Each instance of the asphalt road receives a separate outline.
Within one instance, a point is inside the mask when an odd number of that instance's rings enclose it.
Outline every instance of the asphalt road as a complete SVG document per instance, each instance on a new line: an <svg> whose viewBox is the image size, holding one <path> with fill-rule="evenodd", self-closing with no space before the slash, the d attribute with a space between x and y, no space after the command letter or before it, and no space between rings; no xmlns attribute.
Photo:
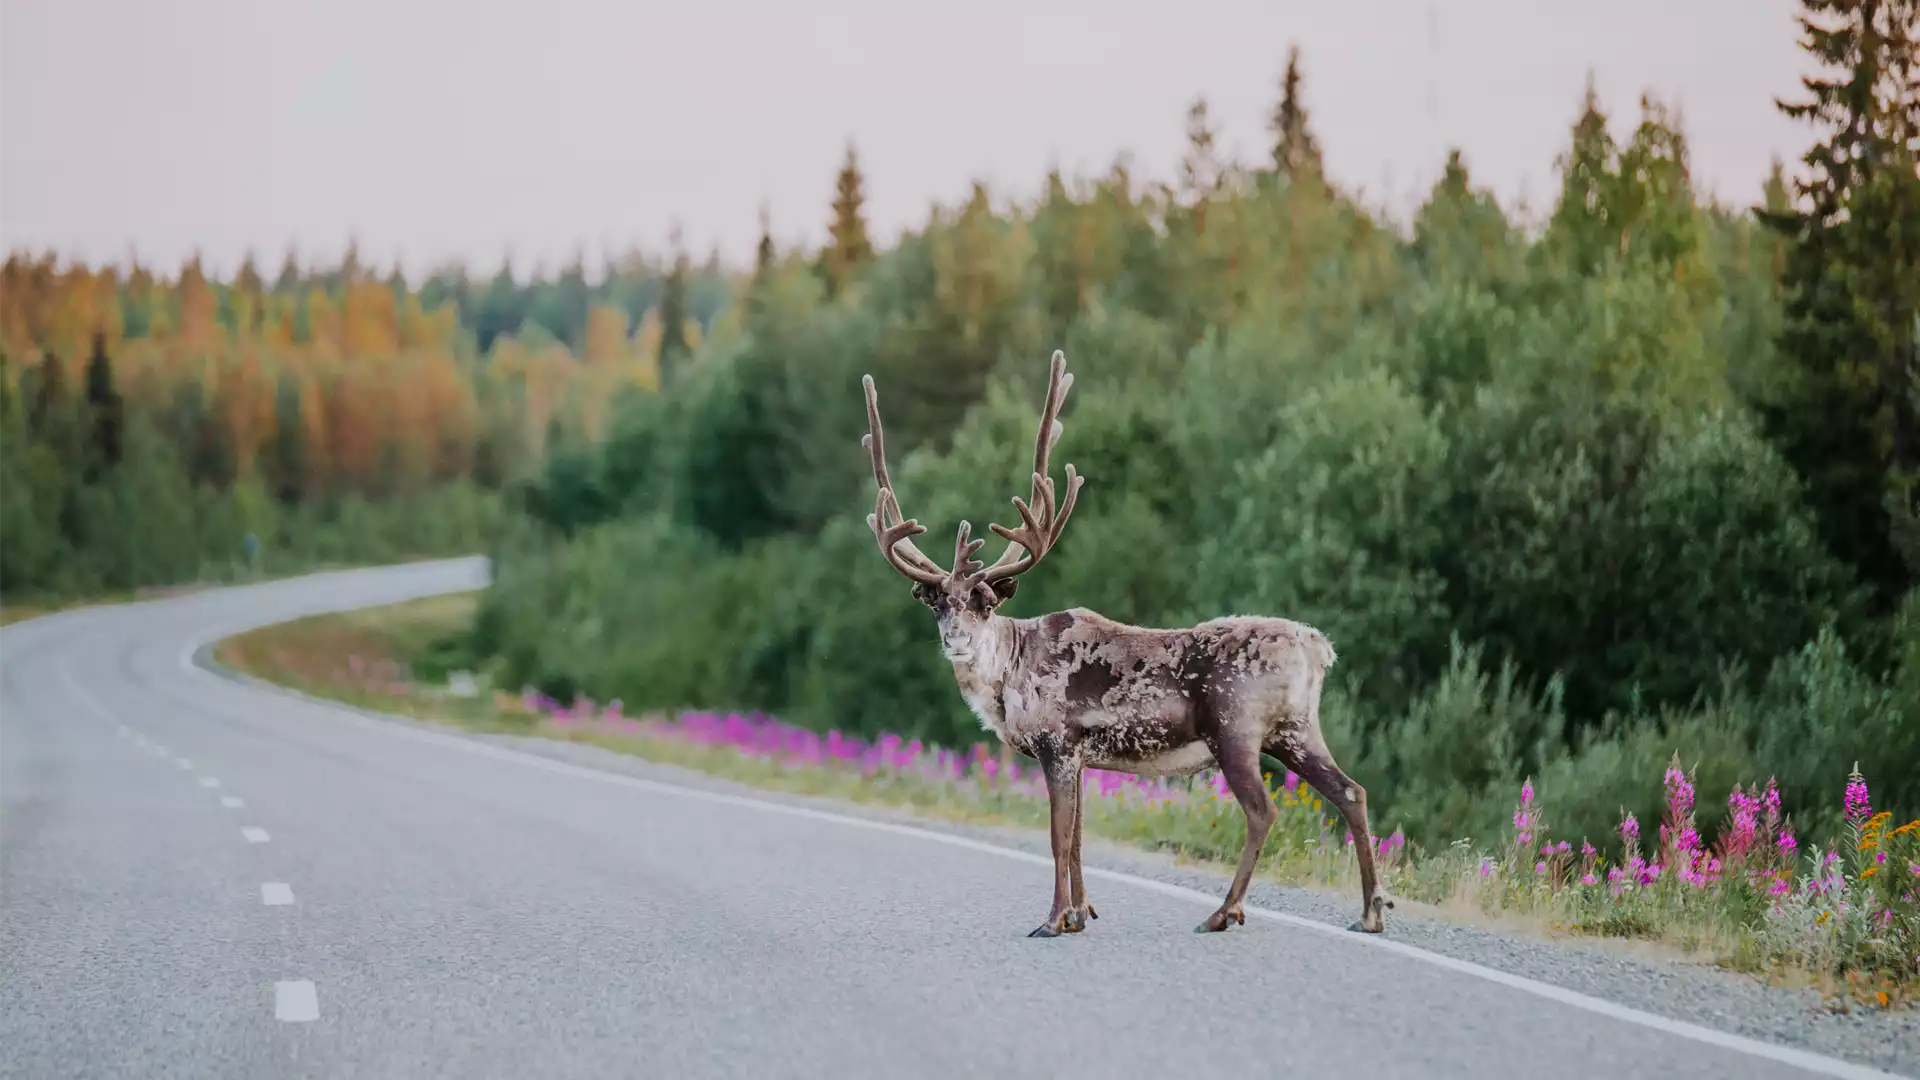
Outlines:
<svg viewBox="0 0 1920 1080"><path fill-rule="evenodd" d="M46 617L0 631L0 1077L1118 1077L1133 1076L1552 1077L1885 1075L1858 1066L1681 1024L1412 949L1261 913L1223 936L1189 932L1215 898L1116 873L1089 878L1102 917L1085 934L1041 941L1024 936L1044 916L1052 876L1042 860L949 837L636 779L359 715L231 682L193 666L193 648L227 634L305 614L473 587L484 567L467 561L350 572Z"/></svg>

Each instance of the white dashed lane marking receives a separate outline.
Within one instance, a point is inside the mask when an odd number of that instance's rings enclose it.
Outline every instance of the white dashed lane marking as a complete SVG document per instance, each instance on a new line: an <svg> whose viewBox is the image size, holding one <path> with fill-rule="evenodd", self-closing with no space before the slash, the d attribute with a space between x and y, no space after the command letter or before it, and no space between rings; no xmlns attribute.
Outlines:
<svg viewBox="0 0 1920 1080"><path fill-rule="evenodd" d="M289 885L279 882L267 882L260 886L262 903L268 906L290 905L294 903L294 896Z"/></svg>
<svg viewBox="0 0 1920 1080"><path fill-rule="evenodd" d="M179 757L174 760L178 767L184 770L189 770L193 767L191 760L183 757Z"/></svg>
<svg viewBox="0 0 1920 1080"><path fill-rule="evenodd" d="M202 777L199 782L200 786L204 788L219 788L220 782L217 778L209 777Z"/></svg>
<svg viewBox="0 0 1920 1080"><path fill-rule="evenodd" d="M244 803L240 798L232 796L223 796L220 801L222 806L228 809L239 809L243 807Z"/></svg>
<svg viewBox="0 0 1920 1080"><path fill-rule="evenodd" d="M261 828L248 826L241 829L242 836L249 842L257 844L266 843L270 839L267 831Z"/></svg>
<svg viewBox="0 0 1920 1080"><path fill-rule="evenodd" d="M293 980L275 982L275 1018L284 1022L310 1022L318 1018L317 992L314 983L309 980Z"/></svg>

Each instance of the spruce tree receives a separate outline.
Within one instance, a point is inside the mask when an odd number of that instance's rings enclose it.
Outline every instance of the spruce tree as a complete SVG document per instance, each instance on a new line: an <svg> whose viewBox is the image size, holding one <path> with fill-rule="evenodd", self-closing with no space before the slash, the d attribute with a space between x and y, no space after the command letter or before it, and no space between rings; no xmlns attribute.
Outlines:
<svg viewBox="0 0 1920 1080"><path fill-rule="evenodd" d="M1181 162L1181 193L1187 204L1197 206L1216 191L1223 175L1215 144L1217 136L1212 124L1208 105L1204 97L1199 97L1190 105L1187 117L1187 150Z"/></svg>
<svg viewBox="0 0 1920 1080"><path fill-rule="evenodd" d="M659 309L661 333L659 363L659 374L662 387L668 386L689 351L684 325L688 316L688 298L687 293L690 265L682 240L680 225L673 225L670 241L674 254L671 268L665 280Z"/></svg>
<svg viewBox="0 0 1920 1080"><path fill-rule="evenodd" d="M776 255L776 248L771 233L770 211L764 202L759 210L760 236L756 249L755 276L757 281L764 280L771 271Z"/></svg>
<svg viewBox="0 0 1920 1080"><path fill-rule="evenodd" d="M97 331L93 336L91 353L86 371L85 395L89 408L92 431L91 453L84 473L87 483L95 482L103 472L111 470L120 464L124 424L123 399L115 387L111 360L107 351L105 334Z"/></svg>
<svg viewBox="0 0 1920 1080"><path fill-rule="evenodd" d="M1282 95L1270 122L1275 139L1273 154L1275 172L1293 182L1318 181L1324 176L1320 150L1310 130L1303 98L1299 48L1297 44L1290 48L1287 66L1282 81Z"/></svg>
<svg viewBox="0 0 1920 1080"><path fill-rule="evenodd" d="M830 242L822 258L829 294L837 294L848 286L864 264L871 260L874 253L864 214L864 181L854 145L849 141L845 159L836 179L829 232Z"/></svg>
<svg viewBox="0 0 1920 1080"><path fill-rule="evenodd" d="M1763 407L1769 433L1804 477L1826 541L1874 587L1885 611L1920 577L1920 486L1920 342L1920 178L1915 145L1920 136L1920 59L1916 55L1917 0L1802 0L1802 44L1823 70L1802 80L1809 97L1776 103L1786 115L1812 124L1824 137L1802 157L1806 172L1793 182L1794 206L1757 213L1788 242L1783 283L1788 298L1779 348L1792 370L1793 386Z"/></svg>
<svg viewBox="0 0 1920 1080"><path fill-rule="evenodd" d="M276 293L284 295L294 295L299 291L302 281L302 277L295 249L290 246L285 254L282 265L273 287Z"/></svg>
<svg viewBox="0 0 1920 1080"><path fill-rule="evenodd" d="M770 212L764 201L759 212L760 236L756 249L754 270L747 292L747 311L750 319L757 319L766 310L766 292L771 286L777 250L771 234Z"/></svg>
<svg viewBox="0 0 1920 1080"><path fill-rule="evenodd" d="M283 504L296 505L305 500L308 469L306 439L300 385L292 375L282 375L278 382L275 400L275 437L271 445L270 478L275 495Z"/></svg>

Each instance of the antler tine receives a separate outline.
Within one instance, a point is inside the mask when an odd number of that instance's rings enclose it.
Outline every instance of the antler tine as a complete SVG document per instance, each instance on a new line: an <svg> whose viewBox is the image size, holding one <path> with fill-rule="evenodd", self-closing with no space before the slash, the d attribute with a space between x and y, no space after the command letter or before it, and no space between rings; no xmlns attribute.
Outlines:
<svg viewBox="0 0 1920 1080"><path fill-rule="evenodd" d="M918 552L910 538L926 531L917 521L907 520L888 526L882 525L890 508L897 517L899 509L893 503L891 491L883 490L878 494L875 513L868 516L867 521L875 536L883 556L897 571L913 580L932 585L941 585L948 576L936 566L920 566L908 557L908 552ZM904 543L907 550L903 551L899 545Z"/></svg>
<svg viewBox="0 0 1920 1080"><path fill-rule="evenodd" d="M877 391L871 375L862 375L870 430L862 439L862 445L869 451L876 484L879 490L874 514L869 516L868 523L880 544L883 555L902 574L916 581L939 585L950 575L916 546L910 538L926 530L915 521L903 518L885 461L883 430L877 404Z"/></svg>
<svg viewBox="0 0 1920 1080"><path fill-rule="evenodd" d="M1060 537L1077 501L1077 495L1086 478L1078 475L1073 465L1069 463L1064 467L1068 483L1067 498L1058 515L1053 521L1048 541L1048 548Z"/></svg>
<svg viewBox="0 0 1920 1080"><path fill-rule="evenodd" d="M980 568L983 564L973 557L985 543L985 539L971 539L971 523L963 520L959 525L956 539L953 572L955 577L964 576Z"/></svg>
<svg viewBox="0 0 1920 1080"><path fill-rule="evenodd" d="M1066 470L1068 488L1064 505L1057 503L1057 490L1049 472L1049 452L1065 431L1058 417L1074 377L1065 371L1064 351L1057 350L1053 353L1049 388L1036 434L1031 495L1026 502L1015 496L1012 501L1023 522L1017 530L990 523L989 528L1009 542L1006 550L993 565L973 575L975 583L996 581L1023 573L1041 560L1059 538L1076 501L1079 488L1084 482L1070 463Z"/></svg>

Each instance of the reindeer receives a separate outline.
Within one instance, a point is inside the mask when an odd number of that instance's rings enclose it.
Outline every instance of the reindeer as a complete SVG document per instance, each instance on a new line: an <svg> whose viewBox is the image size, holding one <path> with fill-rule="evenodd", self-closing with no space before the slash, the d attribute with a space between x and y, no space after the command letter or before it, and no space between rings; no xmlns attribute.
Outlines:
<svg viewBox="0 0 1920 1080"><path fill-rule="evenodd" d="M1278 814L1259 765L1262 752L1274 755L1340 811L1353 834L1361 879L1362 916L1350 929L1379 934L1385 929L1383 909L1394 905L1378 892L1364 789L1341 771L1328 750L1319 722L1319 699L1335 653L1326 635L1308 625L1280 618L1229 617L1178 630L1127 626L1083 607L1020 620L995 613L1016 591L1018 579L1057 546L1085 479L1068 463L1065 502L1058 502L1047 459L1064 429L1057 418L1073 380L1057 350L1035 444L1030 498L1012 498L1021 526L988 525L1008 546L991 566L973 558L986 541L972 538L970 522L960 522L951 569L942 569L913 542L926 528L902 515L888 472L874 380L863 376L870 431L861 440L870 454L879 496L867 522L889 564L913 582L913 596L932 610L961 694L985 727L1010 747L1039 761L1048 790L1055 892L1046 921L1028 936L1049 937L1082 931L1097 914L1085 893L1081 863L1083 769L1090 767L1153 776L1187 776L1217 764L1246 816L1246 837L1240 864L1222 905L1195 929L1214 933L1245 922L1243 900L1263 844Z"/></svg>

